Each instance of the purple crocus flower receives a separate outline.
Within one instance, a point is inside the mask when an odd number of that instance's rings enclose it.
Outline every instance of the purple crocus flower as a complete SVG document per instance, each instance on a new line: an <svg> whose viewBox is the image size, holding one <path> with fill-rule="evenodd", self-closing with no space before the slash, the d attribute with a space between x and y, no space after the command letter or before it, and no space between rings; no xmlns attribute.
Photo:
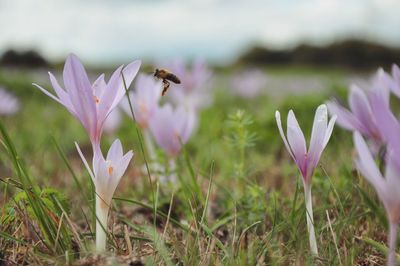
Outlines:
<svg viewBox="0 0 400 266"><path fill-rule="evenodd" d="M367 145L359 132L355 132L353 136L354 142L358 157L355 161L356 167L375 189L379 197L385 208L389 223L389 237L388 241L389 245L388 261L388 265L396 265L396 255L395 250L396 246L398 225L400 221L400 165L398 164L400 157L399 151L392 148L391 143L388 144L386 154L386 170L384 176L381 173Z"/></svg>
<svg viewBox="0 0 400 266"><path fill-rule="evenodd" d="M105 250L106 242L106 233L103 227L107 229L107 219L110 206L113 195L119 183L122 176L125 172L133 156L133 152L129 151L124 155L121 143L119 139L114 141L109 150L105 159L99 146L96 146L92 169L89 166L77 143L75 143L79 154L92 179L95 186L96 196L96 214L97 218L96 225L96 248L97 252L101 252Z"/></svg>
<svg viewBox="0 0 400 266"><path fill-rule="evenodd" d="M10 115L14 114L19 111L20 105L20 104L17 98L2 88L0 88L0 115Z"/></svg>
<svg viewBox="0 0 400 266"><path fill-rule="evenodd" d="M135 91L130 93L130 98L132 105L135 119L139 126L144 129L148 128L149 122L158 107L159 101L161 97L162 85L161 81L155 80L153 76L149 75L139 74L136 81L135 86ZM126 113L131 117L131 112L128 100L124 99L121 106Z"/></svg>
<svg viewBox="0 0 400 266"><path fill-rule="evenodd" d="M150 128L151 132L155 139L158 145L170 156L174 157L178 155L182 147L181 146L187 142L189 138L193 131L194 125L194 121L193 114L187 111L184 107L180 106L175 109L174 110L170 104L165 104L156 111L153 117L150 121Z"/></svg>
<svg viewBox="0 0 400 266"><path fill-rule="evenodd" d="M354 131L358 131L373 141L375 148L379 147L382 143L382 137L379 128L378 121L371 107L371 96L373 92L378 92L383 95L383 97L385 104L389 105L389 90L391 82L390 77L380 68L370 83L369 90L367 94L356 85L351 86L349 98L349 104L350 110L348 110L339 104L338 104L336 100L327 101L328 108L331 114L337 115L337 123L342 127L348 130Z"/></svg>
<svg viewBox="0 0 400 266"><path fill-rule="evenodd" d="M181 84L172 84L173 88L170 89L168 93L173 101L178 105L183 105L188 109L192 109L197 111L208 106L212 103L212 93L208 90L210 90L210 81L212 74L208 68L204 60L198 59L192 65L191 69L186 67L183 61L177 59L170 67L171 72L177 75L181 81Z"/></svg>
<svg viewBox="0 0 400 266"><path fill-rule="evenodd" d="M329 140L333 130L334 124L336 120L336 116L333 116L328 124L328 120L327 107L323 104L318 107L315 114L309 148L307 152L305 137L292 110L289 111L287 122L287 139L285 136L283 129L279 111L276 111L276 119L279 131L287 150L295 162L301 173L304 187L307 215L307 222L309 234L309 238L311 251L314 255L318 255L317 243L316 242L313 221L312 203L311 192L311 182L312 176L321 156L321 155Z"/></svg>
<svg viewBox="0 0 400 266"><path fill-rule="evenodd" d="M302 175L304 184L309 185L314 171L317 165L321 155L329 140L336 120L335 114L328 123L327 107L323 104L318 107L315 114L309 148L307 152L306 147L306 143L305 138L301 129L292 110L289 111L287 122L287 140L283 130L279 111L276 111L276 119L280 134L288 151L296 163Z"/></svg>
<svg viewBox="0 0 400 266"><path fill-rule="evenodd" d="M267 83L267 77L262 71L258 70L248 70L241 73L238 73L233 76L231 83L232 89L233 87L233 92L239 96L246 98L254 98L260 95L263 91Z"/></svg>
<svg viewBox="0 0 400 266"><path fill-rule="evenodd" d="M65 91L59 84L53 75L49 72L50 80L57 96L54 95L37 84L32 84L37 87L44 93L66 107L82 124L88 133L93 146L97 145L100 141L104 123L107 117L120 101L125 94L122 73L128 87L138 72L141 62L136 60L125 67L121 66L113 73L108 83L105 82L103 73L92 85L84 68L77 56L71 53L66 60L63 73L63 78Z"/></svg>

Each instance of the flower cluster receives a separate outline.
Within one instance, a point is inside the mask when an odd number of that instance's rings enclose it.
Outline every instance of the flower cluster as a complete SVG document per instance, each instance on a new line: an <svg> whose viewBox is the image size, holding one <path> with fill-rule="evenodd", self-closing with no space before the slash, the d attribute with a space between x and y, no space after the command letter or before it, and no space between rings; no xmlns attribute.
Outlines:
<svg viewBox="0 0 400 266"><path fill-rule="evenodd" d="M93 150L93 160L92 170L91 170L77 143L76 146L85 165L89 172L95 186L96 194L96 214L97 218L96 229L96 248L98 252L104 251L106 244L106 233L103 228L107 228L107 218L113 194L133 155L132 150L123 155L121 142L118 139L114 141L105 159L100 147L101 136L103 131L106 119L112 112L122 99L125 93L124 84L129 85L135 77L140 67L141 61L135 61L125 67L121 66L114 72L108 82L105 81L104 74L100 75L93 83L90 82L87 74L83 66L76 55L71 54L67 59L65 63L63 74L64 90L59 84L53 74L49 73L51 83L56 94L54 95L39 85L33 84L44 93L64 106L72 114L79 120L87 132L91 141Z"/></svg>
<svg viewBox="0 0 400 266"><path fill-rule="evenodd" d="M199 108L205 106L204 102L197 102L198 91L210 75L204 63L199 61L195 63L192 72L187 72L182 64L176 65L176 71L182 79L182 86L172 89L173 93L178 95L175 108L169 103L160 105L162 84L150 75L139 74L135 84L135 91L129 93L129 97L123 97L139 70L141 62L135 61L125 66L120 66L111 76L107 83L103 73L91 84L84 67L76 55L71 54L66 60L63 73L64 89L59 83L53 74L49 73L50 81L54 90L55 95L37 84L33 84L45 94L64 106L70 113L78 119L85 129L92 145L93 151L92 167L91 168L76 142L77 150L94 183L96 192L96 248L98 252L104 251L106 246L106 233L108 213L113 195L120 180L133 156L132 150L123 155L122 143L117 139L113 142L105 158L100 147L103 131L112 132L117 128L122 119L118 104L141 127L144 132L147 148L154 159L154 150L150 133L158 144L166 153L169 157L174 158L180 153L183 144L187 143L194 129ZM6 99L7 105L3 105L4 113L10 113L16 110L18 106L14 99L10 98L4 91L0 90L0 98ZM183 103L193 102L193 98L197 101L193 108L189 108Z"/></svg>
<svg viewBox="0 0 400 266"><path fill-rule="evenodd" d="M0 115L10 115L14 114L19 111L20 105L20 104L17 98L8 92L3 88L0 88Z"/></svg>
<svg viewBox="0 0 400 266"><path fill-rule="evenodd" d="M370 82L367 94L357 87L352 87L349 98L349 103L351 112L338 105L334 100L328 103L331 112L337 114L338 118L338 124L346 129L354 131L353 136L354 145L357 152L357 157L355 160L355 166L375 189L386 210L390 230L388 244L389 242L388 265L396 265L396 257L395 252L397 236L397 228L400 221L400 143L399 139L400 133L400 123L391 110L389 98L391 92L398 97L400 97L400 70L397 65L393 65L391 76L380 68ZM376 165L374 156L379 157L378 148L385 151L382 158L378 158L385 164L385 174L381 173L380 168ZM366 137L370 145L368 146L362 135Z"/></svg>

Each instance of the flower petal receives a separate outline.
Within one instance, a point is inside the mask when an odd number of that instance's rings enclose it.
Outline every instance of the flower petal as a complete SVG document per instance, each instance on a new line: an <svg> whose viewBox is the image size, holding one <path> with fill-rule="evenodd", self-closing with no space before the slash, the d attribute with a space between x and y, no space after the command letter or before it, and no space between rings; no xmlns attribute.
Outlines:
<svg viewBox="0 0 400 266"><path fill-rule="evenodd" d="M115 184L115 188L116 188L121 178L124 174L130 162L134 155L132 151L128 151L124 156L120 158L118 162L116 162L115 167L115 169L113 175L113 181L111 181Z"/></svg>
<svg viewBox="0 0 400 266"><path fill-rule="evenodd" d="M306 158L307 152L306 148L306 144L304 135L302 131L292 110L290 110L288 115L287 124L287 139L295 158L297 163L298 163L300 168L303 169Z"/></svg>
<svg viewBox="0 0 400 266"><path fill-rule="evenodd" d="M349 104L352 111L357 118L360 122L360 129L359 127L360 132L369 136L370 137L375 137L378 131L375 125L375 121L371 121L373 116L372 115L372 111L367 97L363 91L357 86L352 86L349 98Z"/></svg>
<svg viewBox="0 0 400 266"><path fill-rule="evenodd" d="M400 151L400 142L397 141L400 135L400 124L399 122L390 109L390 106L385 103L385 100L381 94L376 93L372 93L370 99L371 97L371 107L373 111L374 116L379 123L379 130L382 137L385 142L390 142L394 144L399 148L398 150Z"/></svg>
<svg viewBox="0 0 400 266"><path fill-rule="evenodd" d="M91 138L95 137L96 124L97 120L95 102L93 98L92 88L88 78L85 70L83 66L77 57L73 54L70 54L66 60L63 74L66 90L70 97L71 103L73 105L79 119L89 133Z"/></svg>
<svg viewBox="0 0 400 266"><path fill-rule="evenodd" d="M280 118L280 113L281 112L277 111L275 112L275 116L279 132L286 148L289 153L293 159L295 162L296 160L290 147L288 143L282 127L281 116Z"/></svg>
<svg viewBox="0 0 400 266"><path fill-rule="evenodd" d="M100 99L102 96L105 90L107 85L104 78L105 75L103 74L101 74L94 82L92 85L93 94L97 96Z"/></svg>
<svg viewBox="0 0 400 266"><path fill-rule="evenodd" d="M333 115L329 122L326 132L324 142L324 146L323 144L324 148L325 148L327 144L328 143L330 138L333 131L333 130L337 117L336 115Z"/></svg>
<svg viewBox="0 0 400 266"><path fill-rule="evenodd" d="M123 151L121 141L118 139L116 139L112 144L108 152L106 161L116 162L120 160L123 156Z"/></svg>
<svg viewBox="0 0 400 266"><path fill-rule="evenodd" d="M348 110L342 106L335 100L332 100L325 103L327 104L329 113L333 115L337 115L337 123L342 127L348 130L361 130L362 127L358 125L360 124L354 115Z"/></svg>
<svg viewBox="0 0 400 266"><path fill-rule="evenodd" d="M122 71L125 81L127 88L129 88L133 80L136 76L139 70L141 65L141 60L137 60L124 67ZM125 87L121 76L120 80L119 87L117 87L117 91L115 99L111 108L114 108L120 101L124 95L126 91L125 92Z"/></svg>
<svg viewBox="0 0 400 266"><path fill-rule="evenodd" d="M63 105L64 105L59 98L56 97L51 93L42 87L35 83L32 83L32 85L36 87L40 90L45 94L54 100Z"/></svg>
<svg viewBox="0 0 400 266"><path fill-rule="evenodd" d="M118 85L121 79L121 73L123 66L120 66L112 75L103 93L100 97L99 99L98 110L98 117L100 124L102 124L111 110L114 101L118 91Z"/></svg>
<svg viewBox="0 0 400 266"><path fill-rule="evenodd" d="M308 168L310 174L314 169L318 163L319 159L324 148L324 143L326 135L327 125L327 109L326 105L322 104L317 108L314 119L309 148L308 153L309 162L308 163Z"/></svg>
<svg viewBox="0 0 400 266"><path fill-rule="evenodd" d="M55 92L62 103L68 110L70 112L76 116L76 113L72 104L69 96L67 92L62 88L61 87L56 79L52 73L48 72L51 83Z"/></svg>
<svg viewBox="0 0 400 266"><path fill-rule="evenodd" d="M368 147L363 138L359 132L355 132L353 135L353 139L354 143L358 156L355 162L358 169L367 180L372 184L380 195L384 190L385 182L374 160Z"/></svg>

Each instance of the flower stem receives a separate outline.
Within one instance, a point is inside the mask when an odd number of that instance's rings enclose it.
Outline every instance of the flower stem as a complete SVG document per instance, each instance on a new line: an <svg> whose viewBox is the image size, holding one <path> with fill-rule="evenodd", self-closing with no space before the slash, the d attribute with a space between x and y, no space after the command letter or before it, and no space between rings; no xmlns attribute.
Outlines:
<svg viewBox="0 0 400 266"><path fill-rule="evenodd" d="M308 229L309 237L309 241L311 252L314 256L318 256L318 250L317 245L314 228L313 212L312 203L311 189L311 185L307 184L304 184L305 201L306 205L307 228Z"/></svg>
<svg viewBox="0 0 400 266"><path fill-rule="evenodd" d="M106 234L107 227L107 221L109 209L109 207L96 193L96 217L97 215L96 224L96 251L97 253L101 253L105 251L106 249L107 232Z"/></svg>
<svg viewBox="0 0 400 266"><path fill-rule="evenodd" d="M388 239L389 249L387 261L387 265L389 266L393 266L397 265L396 260L396 251L395 253L397 242L397 235L398 227L397 223L390 222L389 229L389 237Z"/></svg>

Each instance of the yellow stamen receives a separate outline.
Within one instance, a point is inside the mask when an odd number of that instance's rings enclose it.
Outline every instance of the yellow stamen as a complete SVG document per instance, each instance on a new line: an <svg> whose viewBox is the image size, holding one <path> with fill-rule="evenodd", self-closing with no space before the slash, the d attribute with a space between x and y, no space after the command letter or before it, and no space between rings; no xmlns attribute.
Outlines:
<svg viewBox="0 0 400 266"><path fill-rule="evenodd" d="M94 96L94 99L97 105L100 101L99 98L96 96Z"/></svg>
<svg viewBox="0 0 400 266"><path fill-rule="evenodd" d="M108 168L108 173L111 174L113 173L113 168L114 167L110 166Z"/></svg>

